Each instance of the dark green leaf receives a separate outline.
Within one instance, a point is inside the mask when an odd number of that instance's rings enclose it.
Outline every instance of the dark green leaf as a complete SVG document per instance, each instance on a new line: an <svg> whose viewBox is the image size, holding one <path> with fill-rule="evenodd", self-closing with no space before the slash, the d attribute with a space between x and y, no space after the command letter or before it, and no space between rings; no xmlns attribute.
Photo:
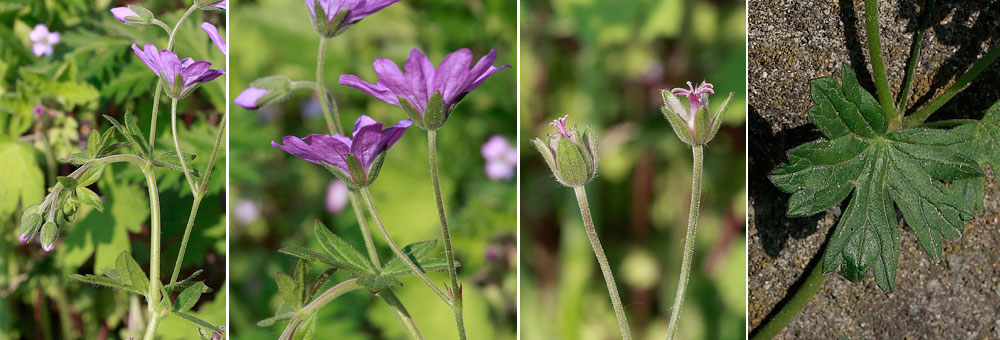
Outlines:
<svg viewBox="0 0 1000 340"><path fill-rule="evenodd" d="M135 152L141 156L149 156L146 148L146 141L140 141L141 136L137 136L133 135L127 127L114 118L105 114L104 116L118 131L128 142L128 146L130 146Z"/></svg>
<svg viewBox="0 0 1000 340"><path fill-rule="evenodd" d="M75 166L79 166L84 164L92 158L88 157L88 156L86 151L79 151L81 152L74 153L67 157L61 157L56 160L62 163L67 163Z"/></svg>
<svg viewBox="0 0 1000 340"><path fill-rule="evenodd" d="M320 244L328 254L332 257L335 262L335 266L356 274L375 274L376 272L374 268L367 258L345 241L329 231L323 223L317 220L315 224L315 235Z"/></svg>
<svg viewBox="0 0 1000 340"><path fill-rule="evenodd" d="M829 77L819 78L812 81L810 90L814 105L809 111L810 117L824 135L831 139L835 139L849 133L853 133L863 137L871 137L885 132L887 125L884 115L872 96L859 85L853 72L845 66L842 71L844 86L837 84L836 80Z"/></svg>
<svg viewBox="0 0 1000 340"><path fill-rule="evenodd" d="M102 139L99 130L93 129L90 133L88 137L86 153L90 159L98 158L98 154L103 145L101 145Z"/></svg>
<svg viewBox="0 0 1000 340"><path fill-rule="evenodd" d="M206 287L202 282L195 282L179 294L174 305L173 309L175 312L179 311L181 312L189 310L197 303Z"/></svg>
<svg viewBox="0 0 1000 340"><path fill-rule="evenodd" d="M80 177L78 185L82 187L91 185L97 181L103 173L107 163L94 162Z"/></svg>
<svg viewBox="0 0 1000 340"><path fill-rule="evenodd" d="M152 161L153 165L159 167L164 167L172 170L183 171L183 168L175 151L169 151L171 152L166 152L156 157ZM196 158L196 155L184 152L183 154L189 172L193 177L200 178L201 174L197 169L193 167L191 162Z"/></svg>
<svg viewBox="0 0 1000 340"><path fill-rule="evenodd" d="M385 274L363 274L358 276L357 284L365 288L372 293L377 293L386 288L393 286L402 286L402 283L392 276Z"/></svg>
<svg viewBox="0 0 1000 340"><path fill-rule="evenodd" d="M886 136L895 143L891 144L895 149L918 161L923 169L935 179L940 180L945 180L975 178L983 175L979 165L973 160L959 151L970 142L970 136L966 134L942 129L913 128L896 131Z"/></svg>
<svg viewBox="0 0 1000 340"><path fill-rule="evenodd" d="M324 253L315 252L307 248L300 246L290 246L285 248L280 249L279 252L287 254L305 260L322 263L332 266L344 266L335 260L330 256Z"/></svg>
<svg viewBox="0 0 1000 340"><path fill-rule="evenodd" d="M981 178L975 178L959 180L954 180L950 182L949 187L954 195L961 198L975 211L984 211L984 178L980 177Z"/></svg>
<svg viewBox="0 0 1000 340"><path fill-rule="evenodd" d="M864 140L852 135L846 135L830 141L821 139L801 145L790 151L787 163L773 171L769 178L781 190L792 194L788 204L788 216L807 216L823 211L845 199L854 187L854 182L860 175L865 159L865 152L869 145Z"/></svg>

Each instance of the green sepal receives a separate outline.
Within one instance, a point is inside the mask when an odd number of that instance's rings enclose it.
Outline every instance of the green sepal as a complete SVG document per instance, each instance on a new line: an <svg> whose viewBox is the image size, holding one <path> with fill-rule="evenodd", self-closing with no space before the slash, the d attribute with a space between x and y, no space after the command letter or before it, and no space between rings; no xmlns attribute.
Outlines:
<svg viewBox="0 0 1000 340"><path fill-rule="evenodd" d="M181 312L189 310L199 301L200 297L207 287L201 282L196 282L185 289L179 294L173 306L173 311L177 312Z"/></svg>
<svg viewBox="0 0 1000 340"><path fill-rule="evenodd" d="M58 230L56 223L52 221L47 221L41 228L40 238L40 242L47 251L51 250L57 238Z"/></svg>
<svg viewBox="0 0 1000 340"><path fill-rule="evenodd" d="M333 174L339 179L347 185L350 189L355 190L359 189L361 186L357 183L353 179L350 174L348 174L324 161L320 163L329 171L329 172Z"/></svg>
<svg viewBox="0 0 1000 340"><path fill-rule="evenodd" d="M268 91L254 103L258 108L262 108L268 106L279 103L289 98L292 91L292 82L290 78L282 75L274 75L271 76L260 78L250 83L249 86Z"/></svg>
<svg viewBox="0 0 1000 340"><path fill-rule="evenodd" d="M82 186L76 187L76 192L77 196L82 203L89 205L93 207L102 213L104 213L104 209L102 201L100 197L96 193L89 189Z"/></svg>
<svg viewBox="0 0 1000 340"><path fill-rule="evenodd" d="M558 168L555 162L555 151L551 149L547 143L542 140L538 138L532 138L530 141L540 153L554 175L558 173Z"/></svg>
<svg viewBox="0 0 1000 340"><path fill-rule="evenodd" d="M424 119L424 126L426 130L437 130L443 126L448 117L448 112L445 107L442 94L436 90L435 92L429 99L423 115Z"/></svg>
<svg viewBox="0 0 1000 340"><path fill-rule="evenodd" d="M19 238L27 237L28 239L24 241L26 242L31 240L37 232L42 223L42 213L39 206L32 206L25 210L22 216L18 233Z"/></svg>
<svg viewBox="0 0 1000 340"><path fill-rule="evenodd" d="M667 90L662 90L661 93L665 104L661 108L661 112L670 124L676 135L683 143L690 145L694 145L694 141L692 138L692 133L685 120L686 112L679 99Z"/></svg>
<svg viewBox="0 0 1000 340"><path fill-rule="evenodd" d="M381 151L376 157L376 158L371 166L368 170L368 172L366 176L367 180L366 186L373 184L379 174L384 161L386 157L386 151Z"/></svg>
<svg viewBox="0 0 1000 340"><path fill-rule="evenodd" d="M369 183L364 171L361 167L357 158L352 154L348 154L345 160L351 175L352 182L357 184L360 187L366 187Z"/></svg>
<svg viewBox="0 0 1000 340"><path fill-rule="evenodd" d="M575 187L580 186L589 181L588 168L585 158L581 151L571 140L560 137L557 143L556 158L556 162L558 170L557 177L564 185Z"/></svg>
<svg viewBox="0 0 1000 340"><path fill-rule="evenodd" d="M735 93L731 92L728 97L727 97L716 111L712 119L712 126L709 133L705 139L705 143L707 143L714 139L714 138L721 126L724 116L733 97Z"/></svg>
<svg viewBox="0 0 1000 340"><path fill-rule="evenodd" d="M80 177L78 181L78 187L88 186L96 182L101 176L106 166L106 163L94 162Z"/></svg>
<svg viewBox="0 0 1000 340"><path fill-rule="evenodd" d="M697 145L704 145L707 141L707 137L710 133L712 123L709 111L707 107L702 107L695 113L694 130L694 140Z"/></svg>
<svg viewBox="0 0 1000 340"><path fill-rule="evenodd" d="M417 111L417 109L410 103L406 100L401 97L397 97L400 104L404 111L407 115L413 124L420 128L424 130L429 130L424 122L423 115Z"/></svg>
<svg viewBox="0 0 1000 340"><path fill-rule="evenodd" d="M344 24L344 21L351 11L349 9L345 9L338 13L334 18L328 25L330 31L332 29L332 35L328 37L333 37L338 35L342 33L352 25L348 24Z"/></svg>

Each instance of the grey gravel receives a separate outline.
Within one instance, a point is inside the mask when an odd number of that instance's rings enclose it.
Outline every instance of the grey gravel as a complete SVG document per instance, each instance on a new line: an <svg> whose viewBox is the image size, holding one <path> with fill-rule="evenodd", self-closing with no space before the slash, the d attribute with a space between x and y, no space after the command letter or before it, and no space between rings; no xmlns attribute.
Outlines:
<svg viewBox="0 0 1000 340"><path fill-rule="evenodd" d="M865 36L863 1L838 1L750 0L749 6L750 159L749 230L749 328L756 329L813 260L841 213L839 206L809 218L785 218L787 195L777 190L766 178L766 174L785 159L786 150L820 136L807 117L810 104L808 81L817 77L839 76L839 66L853 62L863 86L873 93ZM889 294L878 289L872 275L855 284L834 273L827 276L822 290L777 338L838 339L975 339L1000 338L1000 192L992 171L988 171L985 210L968 223L960 240L944 242L943 260L934 261L923 253L910 230L902 230L896 290ZM926 34L908 107L919 107L948 87L992 45L1000 43L1000 1L972 0L968 1L939 1L933 20L935 24ZM890 86L897 96L924 1L880 1L879 21ZM932 118L979 118L1000 96L1000 67L995 63Z"/></svg>

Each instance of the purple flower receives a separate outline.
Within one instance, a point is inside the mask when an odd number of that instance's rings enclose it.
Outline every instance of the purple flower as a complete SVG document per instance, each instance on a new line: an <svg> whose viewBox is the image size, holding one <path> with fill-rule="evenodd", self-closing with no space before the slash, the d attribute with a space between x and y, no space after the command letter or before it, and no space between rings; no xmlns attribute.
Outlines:
<svg viewBox="0 0 1000 340"><path fill-rule="evenodd" d="M436 69L423 52L417 49L412 49L409 57L404 65L405 73L401 72L397 65L387 58L377 58L374 62L374 70L379 80L374 84L366 82L356 75L340 75L339 84L354 87L389 104L403 108L421 128L435 130L445 122L450 113L466 94L479 86L484 80L497 71L511 66L506 64L498 68L492 65L497 56L496 50L492 50L472 66L473 56L472 51L463 48L447 55L441 62Z"/></svg>
<svg viewBox="0 0 1000 340"><path fill-rule="evenodd" d="M383 124L375 121L367 116L363 115L355 122L352 139L341 135L333 135L313 134L301 139L294 136L287 136L282 138L283 145L273 141L272 146L283 150L297 157L313 163L323 165L347 184L353 188L363 187L372 183L377 176L384 158L384 154L403 134L411 124L411 120L401 120L395 125L386 129L382 129Z"/></svg>
<svg viewBox="0 0 1000 340"><path fill-rule="evenodd" d="M348 196L349 188L341 179L334 179L329 183L325 203L327 212L334 214L338 214L344 210L348 202Z"/></svg>
<svg viewBox="0 0 1000 340"><path fill-rule="evenodd" d="M251 86L239 94L234 101L237 104L247 109L255 110L261 107L263 103L259 103L260 99L266 95L269 91L262 89L256 88Z"/></svg>
<svg viewBox="0 0 1000 340"><path fill-rule="evenodd" d="M227 47L225 42L220 35L218 31L217 27L208 22L204 22L200 27L204 30L211 40L219 49L224 55L227 55Z"/></svg>
<svg viewBox="0 0 1000 340"><path fill-rule="evenodd" d="M212 5L211 6L222 10L226 10L227 8L227 0L223 0L219 2Z"/></svg>
<svg viewBox="0 0 1000 340"><path fill-rule="evenodd" d="M33 110L34 115L39 116L43 115L45 112L45 107L40 105L36 106L35 106Z"/></svg>
<svg viewBox="0 0 1000 340"><path fill-rule="evenodd" d="M319 33L327 37L333 37L343 32L347 27L380 10L400 0L304 0L314 25ZM319 3L319 8L315 5Z"/></svg>
<svg viewBox="0 0 1000 340"><path fill-rule="evenodd" d="M29 34L29 39L34 42L32 50L34 54L39 57L46 55L51 55L53 52L53 45L57 44L60 40L60 34L57 32L50 32L47 26L43 24L37 24Z"/></svg>
<svg viewBox="0 0 1000 340"><path fill-rule="evenodd" d="M212 80L224 74L225 70L215 69L210 69L211 63L207 61L195 61L191 58L180 59L172 52L168 50L159 50L153 45L147 43L142 51L133 43L132 48L134 52L166 85L166 91L171 98L180 99L188 95L201 84Z"/></svg>
<svg viewBox="0 0 1000 340"><path fill-rule="evenodd" d="M138 18L140 15L128 7L117 7L110 10L113 15L115 19L123 23L130 23L126 18L130 17L134 17Z"/></svg>
<svg viewBox="0 0 1000 340"><path fill-rule="evenodd" d="M693 128L695 114L699 109L708 105L708 94L714 94L714 89L712 84L703 81L696 89L689 80L686 84L690 87L688 89L680 88L675 88L671 90L671 94L684 96L688 97L689 103L689 115L687 119L689 126Z"/></svg>
<svg viewBox="0 0 1000 340"><path fill-rule="evenodd" d="M488 177L493 180L508 179L513 178L514 172L517 162L517 150L509 143L507 139L499 135L494 135L485 143L481 146L481 153L486 161L485 167L485 171Z"/></svg>
<svg viewBox="0 0 1000 340"><path fill-rule="evenodd" d="M259 219L261 212L261 208L259 204L253 201L245 199L237 201L233 211L233 215L238 225L244 226L254 222Z"/></svg>

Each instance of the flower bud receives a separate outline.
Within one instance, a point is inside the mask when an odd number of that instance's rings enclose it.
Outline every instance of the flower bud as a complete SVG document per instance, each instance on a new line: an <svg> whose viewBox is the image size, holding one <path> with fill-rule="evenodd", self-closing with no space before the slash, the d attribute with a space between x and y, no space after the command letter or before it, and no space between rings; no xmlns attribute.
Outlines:
<svg viewBox="0 0 1000 340"><path fill-rule="evenodd" d="M18 232L20 242L28 242L38 231L42 221L42 212L38 206L32 206L25 210L22 216L21 223Z"/></svg>
<svg viewBox="0 0 1000 340"><path fill-rule="evenodd" d="M688 145L703 145L712 140L720 127L724 115L733 96L732 92L714 114L709 110L708 94L715 94L712 84L703 82L697 89L688 81L689 89L677 88L669 91L663 90L662 95L665 104L660 109L668 120L679 139ZM688 96L689 104L686 109L676 95Z"/></svg>
<svg viewBox="0 0 1000 340"><path fill-rule="evenodd" d="M223 10L227 9L227 0L195 0L195 4L202 10Z"/></svg>
<svg viewBox="0 0 1000 340"><path fill-rule="evenodd" d="M130 5L127 7L120 7L112 8L111 11L116 20L129 26L144 27L152 25L154 17L152 12L140 6L134 5Z"/></svg>
<svg viewBox="0 0 1000 340"><path fill-rule="evenodd" d="M47 252L52 250L57 237L57 227L55 223L50 220L43 225L41 229L40 242L42 246L43 250L47 251Z"/></svg>
<svg viewBox="0 0 1000 340"><path fill-rule="evenodd" d="M257 79L251 83L249 88L240 93L233 102L247 109L254 110L286 100L290 95L292 88L292 82L288 77L277 75Z"/></svg>
<svg viewBox="0 0 1000 340"><path fill-rule="evenodd" d="M593 134L593 130L589 127L581 134L576 131L575 126L567 129L566 124L567 115L549 124L557 128L557 132L549 135L547 142L537 138L531 140L542 155L559 182L564 185L574 187L582 186L596 177L598 160L596 138Z"/></svg>

